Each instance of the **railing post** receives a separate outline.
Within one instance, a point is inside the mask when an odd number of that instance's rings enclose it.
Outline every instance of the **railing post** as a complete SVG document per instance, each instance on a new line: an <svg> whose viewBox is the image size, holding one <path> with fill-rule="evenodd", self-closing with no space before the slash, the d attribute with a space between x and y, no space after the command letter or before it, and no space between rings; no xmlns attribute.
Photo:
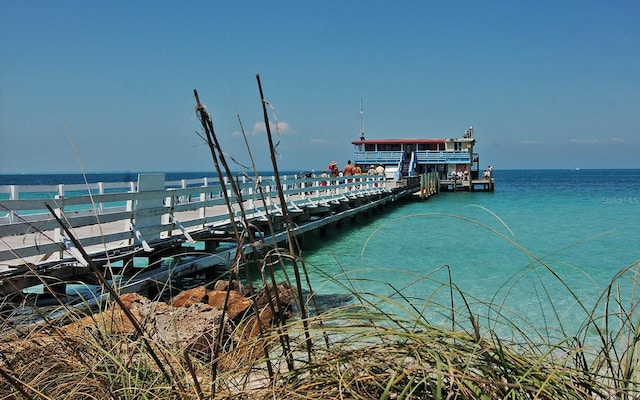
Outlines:
<svg viewBox="0 0 640 400"><path fill-rule="evenodd" d="M132 193L132 198L126 201L125 210L130 213L133 214L134 207L135 203L134 198L136 191L136 187L134 182L129 182L129 193ZM125 232L132 232L132 226L131 222L133 217L125 221ZM133 235L129 239L128 243L130 246L133 242Z"/></svg>
<svg viewBox="0 0 640 400"><path fill-rule="evenodd" d="M64 185L60 184L58 187L58 193L55 197L55 206L54 210L55 214L58 218L63 218L64 208ZM62 228L58 226L54 229L54 242L60 244L61 244L61 249L59 252L59 258L62 259L63 257L64 248L62 236Z"/></svg>
<svg viewBox="0 0 640 400"><path fill-rule="evenodd" d="M202 191L200 194L199 199L202 205L203 206L199 208L199 217L202 221L202 225L204 229L206 214L206 203L208 191L207 186L208 186L208 182L206 177L204 178L203 179L203 184Z"/></svg>
<svg viewBox="0 0 640 400"><path fill-rule="evenodd" d="M287 177L285 174L282 178L281 182L282 190L284 191L288 190ZM286 195L283 196L285 200L288 200L288 195L284 194Z"/></svg>
<svg viewBox="0 0 640 400"><path fill-rule="evenodd" d="M170 215L171 209L164 204L164 198L156 194L150 195L144 192L156 192L165 190L165 173L158 173L154 174L138 174L138 199L135 204L133 215L135 226L133 232L143 246L144 250L148 252L154 250L149 246L149 242L161 238L163 232L162 224L163 220L169 219ZM161 210L163 213L156 213L155 210Z"/></svg>
<svg viewBox="0 0 640 400"><path fill-rule="evenodd" d="M104 183L102 182L98 182L98 192L100 195L104 194ZM99 203L99 213L102 214L103 214L104 210L104 205L103 203Z"/></svg>
<svg viewBox="0 0 640 400"><path fill-rule="evenodd" d="M160 233L161 237L170 237L172 233L173 225L170 216L177 201L175 194L175 189L170 188L166 190L168 194L164 199L164 205L169 212L162 214L161 224L169 226L168 231L162 232Z"/></svg>
<svg viewBox="0 0 640 400"><path fill-rule="evenodd" d="M182 204L186 202L190 202L191 200L190 195L186 198L185 199L185 195L181 195L180 198L180 203ZM182 189L186 189L187 187L186 181L187 180L183 179L181 181L181 187Z"/></svg>
<svg viewBox="0 0 640 400"><path fill-rule="evenodd" d="M10 200L18 200L19 194L19 193L18 189L16 185L11 185L10 188ZM15 222L15 211L11 210L8 214L9 223L11 223Z"/></svg>
<svg viewBox="0 0 640 400"><path fill-rule="evenodd" d="M249 186L247 190L247 197L251 198L253 197L255 192L254 190L254 186ZM247 183L247 177L243 175L242 178L242 183L245 184Z"/></svg>
<svg viewBox="0 0 640 400"><path fill-rule="evenodd" d="M223 177L224 186L225 188L229 188L230 186L229 182L229 178L226 176ZM227 196L231 197L232 196L232 192L231 189L227 189Z"/></svg>

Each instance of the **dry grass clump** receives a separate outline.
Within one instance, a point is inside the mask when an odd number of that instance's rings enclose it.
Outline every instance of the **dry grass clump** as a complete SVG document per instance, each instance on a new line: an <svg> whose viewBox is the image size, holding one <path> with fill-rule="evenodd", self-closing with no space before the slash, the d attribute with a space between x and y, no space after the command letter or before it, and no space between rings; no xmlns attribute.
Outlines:
<svg viewBox="0 0 640 400"><path fill-rule="evenodd" d="M285 334L276 330L223 353L218 360L190 359L174 349L154 347L168 362L175 380L171 382L158 369L144 347L130 337L97 331L95 335L79 336L70 334L65 336L49 327L20 338L13 337L2 344L2 373L5 378L0 385L1 398L83 399L92 398L165 398L198 399L202 398L303 399L347 398L352 399L388 398L421 399L471 398L484 399L500 398L529 399L632 398L618 394L572 362L578 352L566 353L563 358L511 349L496 338L486 340L466 332L453 332L422 324L409 330L397 326L415 326L415 321L394 321L393 327L367 322L380 317L358 308L356 313L347 309L331 310L307 321L314 343L310 358L306 356L302 322L298 319L285 327L293 354L285 355L280 352L278 344ZM245 357L250 350L260 355L264 347L271 349L274 374L270 379L265 358ZM211 396L213 363L234 367L218 373L216 396ZM287 368L287 356L294 356L294 368Z"/></svg>
<svg viewBox="0 0 640 400"><path fill-rule="evenodd" d="M164 381L163 375L152 365L142 351L143 357L135 358L125 337L110 337L101 332L96 335L80 336L61 332L50 326L30 332L28 336L20 338L6 338L0 346L3 361L0 370L4 379L0 380L0 398L67 399L93 399L151 397L162 398L171 394L165 383L157 384Z"/></svg>
<svg viewBox="0 0 640 400"><path fill-rule="evenodd" d="M410 331L402 326L415 326L415 321L395 321L392 328L383 324L371 324L371 311L352 313L341 309L322 314L323 327L313 323L315 343L311 360L305 358L302 352L297 353L296 366L294 370L281 370L270 382L262 381L263 387L242 388L241 393L248 399L320 399L335 398L358 399L490 399L501 398L524 399L559 399L614 398L612 388L600 382L574 364L577 351L565 352L563 357L511 348L494 337L487 341L467 332L454 332L427 325L418 326ZM259 363L245 369L246 380L251 382L251 370L255 373L260 370Z"/></svg>

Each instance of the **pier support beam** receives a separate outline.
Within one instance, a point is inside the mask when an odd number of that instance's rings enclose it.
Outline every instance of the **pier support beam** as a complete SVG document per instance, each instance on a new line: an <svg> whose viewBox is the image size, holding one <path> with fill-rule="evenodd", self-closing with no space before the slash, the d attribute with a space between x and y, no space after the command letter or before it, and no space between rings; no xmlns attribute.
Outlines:
<svg viewBox="0 0 640 400"><path fill-rule="evenodd" d="M67 283L59 280L53 281L47 281L47 284L45 285L43 290L44 294L49 294L55 296L66 296Z"/></svg>
<svg viewBox="0 0 640 400"><path fill-rule="evenodd" d="M210 253L214 253L217 248L219 245L219 241L217 240L208 240L204 241L204 248L205 252Z"/></svg>
<svg viewBox="0 0 640 400"><path fill-rule="evenodd" d="M134 259L133 255L124 258L122 261L123 266L122 267L121 275L132 275L133 273L134 263Z"/></svg>

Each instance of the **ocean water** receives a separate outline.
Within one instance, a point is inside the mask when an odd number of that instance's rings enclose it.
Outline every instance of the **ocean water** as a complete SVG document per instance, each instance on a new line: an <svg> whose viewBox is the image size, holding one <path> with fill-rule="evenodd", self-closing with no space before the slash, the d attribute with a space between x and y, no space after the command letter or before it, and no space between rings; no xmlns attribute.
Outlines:
<svg viewBox="0 0 640 400"><path fill-rule="evenodd" d="M305 239L303 256L316 292L327 295L344 292L365 293L372 304L386 311L417 315L432 323L451 325L451 306L460 312L456 323L466 325L469 309L485 328L504 334L515 324L528 332L561 337L577 335L589 315L601 295L618 272L640 261L640 170L499 170L494 172L496 187L494 192L469 192L442 193L424 202L412 201L390 208L375 218L344 225L342 229L333 229L325 236L318 234ZM639 300L633 294L634 280L632 272L615 282L624 306ZM455 289L452 296L448 282L453 282Z"/></svg>
<svg viewBox="0 0 640 400"><path fill-rule="evenodd" d="M144 171L138 172L129 171L127 172L118 172L88 173L84 175L73 173L51 174L0 174L0 185L47 185L70 184L84 184L85 182L92 183L102 182L106 183L115 182L137 182L139 173L144 173ZM188 172L165 172L165 177L166 181L178 181L182 179L186 180L216 177L217 173L214 170L210 171ZM289 175L303 173L299 171L281 171L281 175L287 174ZM269 172L263 174L268 176ZM258 172L262 175L262 172Z"/></svg>
<svg viewBox="0 0 640 400"><path fill-rule="evenodd" d="M326 234L314 233L304 237L303 257L315 292L327 298L342 299L345 294L359 294L370 306L447 326L453 324L450 307L458 312L454 323L468 329L468 315L470 311L484 329L507 335L514 326L537 335L557 335L561 337L578 335L593 307L603 311L599 298L617 274L627 266L637 266L640 258L640 170L495 170L496 188L494 192L474 192L441 193L426 201L406 201L386 208L369 219L360 217L353 223L344 222L341 229L330 228ZM82 176L72 175L0 175L0 184L36 184L83 183ZM633 291L637 278L629 273L616 280L615 293L619 293L621 304L628 306L639 301ZM136 181L137 174L129 173L89 174L88 182L111 182ZM216 174L203 172L167 173L167 180L194 179Z"/></svg>

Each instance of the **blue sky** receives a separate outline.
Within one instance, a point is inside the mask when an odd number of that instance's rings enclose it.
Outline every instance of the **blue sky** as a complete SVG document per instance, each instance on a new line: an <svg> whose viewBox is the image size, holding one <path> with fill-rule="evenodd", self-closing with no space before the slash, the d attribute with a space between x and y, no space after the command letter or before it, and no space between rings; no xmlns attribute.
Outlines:
<svg viewBox="0 0 640 400"><path fill-rule="evenodd" d="M194 112L193 88L210 111L222 148L237 160L249 163L237 118L241 119L259 169L271 168L255 74L260 74L266 99L273 105L280 129L278 162L281 170L320 170L333 159L344 165L352 153L351 141L358 138L360 98L364 100L364 128L368 138L455 137L473 124L482 167L491 164L497 169L542 168L640 168L640 1L459 1L447 2L425 1L184 1L3 1L0 7L0 173L143 171L213 171L212 158L195 131L202 131Z"/></svg>

